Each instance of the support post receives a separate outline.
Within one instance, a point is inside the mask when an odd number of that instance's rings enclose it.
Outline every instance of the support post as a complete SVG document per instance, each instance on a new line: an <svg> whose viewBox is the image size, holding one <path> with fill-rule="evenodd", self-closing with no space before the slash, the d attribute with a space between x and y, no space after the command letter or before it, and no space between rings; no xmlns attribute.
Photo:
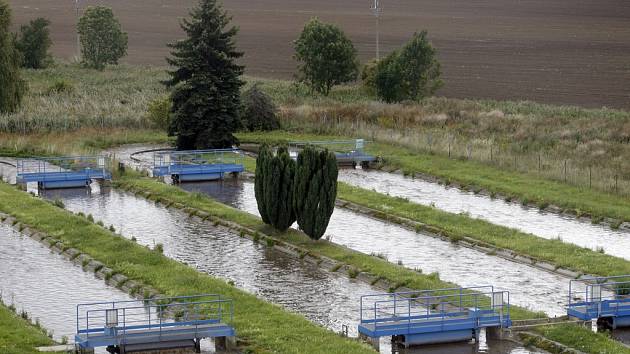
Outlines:
<svg viewBox="0 0 630 354"><path fill-rule="evenodd" d="M497 339L501 340L504 336L504 332L502 328L500 327L489 327L485 329L486 333L486 339Z"/></svg>
<svg viewBox="0 0 630 354"><path fill-rule="evenodd" d="M220 351L223 352L229 352L236 349L236 338L232 336L228 337L217 337L214 339L215 343L215 349L218 353Z"/></svg>
<svg viewBox="0 0 630 354"><path fill-rule="evenodd" d="M380 352L380 342L379 337L376 337L374 338L366 336L365 334L359 333L359 339L371 345L376 351Z"/></svg>

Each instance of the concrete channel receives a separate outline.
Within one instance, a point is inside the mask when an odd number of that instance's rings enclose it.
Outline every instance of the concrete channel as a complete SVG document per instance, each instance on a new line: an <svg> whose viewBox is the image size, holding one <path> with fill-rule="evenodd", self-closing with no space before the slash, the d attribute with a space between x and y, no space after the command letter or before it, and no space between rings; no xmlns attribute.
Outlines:
<svg viewBox="0 0 630 354"><path fill-rule="evenodd" d="M607 224L593 224L591 219L578 219L574 216L560 214L554 209L541 210L481 194L442 185L422 179L406 177L400 174L375 170L345 169L340 171L339 180L352 185L393 196L406 198L412 202L432 207L455 214L464 213L473 218L477 218L547 239L560 239L565 242L594 250L602 250L607 254L630 260L630 232L623 223L618 230L614 230Z"/></svg>
<svg viewBox="0 0 630 354"><path fill-rule="evenodd" d="M167 208L145 199L110 188L101 188L96 184L89 190L81 189L48 191L44 194L46 198L61 199L68 210L89 214L106 225L113 225L123 236L134 239L140 244L152 247L159 243L163 245L165 255L194 267L200 271L231 281L237 286L266 300L281 305L289 310L302 314L312 321L337 332L345 325L349 326L349 336L355 336L359 315L357 308L359 296L383 291L357 279L350 279L346 275L328 271L313 264L261 244L257 244L230 231L197 218L192 217L179 210ZM434 348L436 353L449 353L457 351L499 353L527 353L531 351L509 341L484 341L478 344L459 344L452 346ZM392 353L392 348L384 337L381 342L381 353Z"/></svg>
<svg viewBox="0 0 630 354"><path fill-rule="evenodd" d="M6 224L0 223L0 291L3 303L8 306L13 304L19 312L26 311L33 321L37 320L46 330L53 333L53 338L60 343L65 336L72 343L76 330L76 305L80 303L115 300L132 300L131 296L95 277L94 273L85 272L80 263L74 263L54 252L38 241L20 233ZM106 353L103 349L100 353Z"/></svg>

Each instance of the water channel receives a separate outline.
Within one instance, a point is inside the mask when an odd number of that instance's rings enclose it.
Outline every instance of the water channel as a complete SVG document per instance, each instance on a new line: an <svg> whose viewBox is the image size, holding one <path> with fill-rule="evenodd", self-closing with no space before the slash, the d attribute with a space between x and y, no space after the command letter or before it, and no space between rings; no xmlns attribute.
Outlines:
<svg viewBox="0 0 630 354"><path fill-rule="evenodd" d="M145 199L127 193L93 184L91 189L59 190L45 192L46 197L62 199L67 209L93 215L96 220L101 220L107 225L112 225L127 238L135 237L139 244L152 246L158 243L163 244L165 255L194 267L203 272L232 281L239 287L273 303L279 304L292 311L300 313L312 321L335 331L341 330L342 323L350 326L350 336L356 336L356 325L358 321L357 303L361 295L379 292L368 285L339 274L328 272L277 251L204 222L196 221L180 211L165 208ZM461 344L457 347L468 352L513 353L530 352L509 342L484 341L480 344ZM392 353L387 341L384 337L381 344L381 353ZM451 353L436 347L436 353Z"/></svg>
<svg viewBox="0 0 630 354"><path fill-rule="evenodd" d="M588 221L579 220L574 217L547 212L498 199L444 186L419 179L408 178L401 175L374 170L348 169L342 169L339 175L339 180L352 185L386 194L393 196L406 198L412 202L434 207L451 213L466 213L471 217L485 220L495 224L517 229L547 239L559 238L563 241L594 250L602 249L608 254L623 258L630 259L630 232L622 230L614 230L604 225L595 225Z"/></svg>

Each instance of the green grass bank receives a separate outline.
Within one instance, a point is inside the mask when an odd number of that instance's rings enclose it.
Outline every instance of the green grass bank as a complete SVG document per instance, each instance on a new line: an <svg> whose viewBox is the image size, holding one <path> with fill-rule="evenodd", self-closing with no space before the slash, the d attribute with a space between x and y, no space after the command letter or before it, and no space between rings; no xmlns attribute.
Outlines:
<svg viewBox="0 0 630 354"><path fill-rule="evenodd" d="M480 188L527 202L542 206L551 204L555 205L579 215L588 215L594 217L609 217L630 222L630 203L626 198L590 189L581 188L527 174L504 170L478 162L470 160L451 159L447 157L414 151L408 148L382 143L375 143L368 145L367 151L383 158L386 165L402 169L405 174L420 173L435 176L447 182L454 181L462 185ZM330 140L349 139L345 137L294 133L283 131L260 133L241 133L237 135L242 142L253 142L284 143L295 140Z"/></svg>
<svg viewBox="0 0 630 354"><path fill-rule="evenodd" d="M4 183L0 183L0 210L15 217L19 221L55 238L63 242L66 246L75 248L101 262L114 271L153 287L163 294L173 296L206 293L219 293L234 300L235 306L234 324L237 330L238 337L248 343L246 350L255 353L269 353L273 352L288 353L372 353L368 346L353 340L347 339L316 325L299 315L288 312L278 306L268 303L234 287L219 279L211 277L183 264L170 259L158 252L153 251L115 234L83 218L30 195Z"/></svg>
<svg viewBox="0 0 630 354"><path fill-rule="evenodd" d="M292 229L282 233L265 224L258 217L223 204L199 193L191 193L174 186L169 185L147 178L140 178L129 176L124 176L116 182L120 187L134 191L145 191L151 194L149 198L163 202L174 203L180 203L190 208L205 212L215 217L238 224L245 227L273 237L280 241L305 249L311 254L325 256L348 265L354 269L370 274L380 279L388 280L396 288L403 286L414 289L436 289L454 287L454 284L442 281L437 274L422 274L379 258L354 251L325 240L312 241L304 234ZM543 314L512 306L512 316L517 319L537 318L545 316Z"/></svg>
<svg viewBox="0 0 630 354"><path fill-rule="evenodd" d="M40 353L36 348L42 346L49 346L57 344L45 334L42 329L37 327L21 317L9 308L0 303L0 352L4 354L33 354Z"/></svg>

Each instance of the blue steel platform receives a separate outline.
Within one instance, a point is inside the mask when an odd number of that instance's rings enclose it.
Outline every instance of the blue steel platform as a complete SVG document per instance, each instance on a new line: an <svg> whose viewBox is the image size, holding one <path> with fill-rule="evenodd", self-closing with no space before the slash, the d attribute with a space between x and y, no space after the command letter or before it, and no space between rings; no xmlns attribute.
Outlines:
<svg viewBox="0 0 630 354"><path fill-rule="evenodd" d="M377 158L368 154L364 150L365 146L368 142L363 139L355 139L357 140L339 141L321 141L299 142L290 142L289 145L292 158L297 159L299 149L308 145L324 147L334 152L337 159L338 164L344 166L351 166L355 167L359 165L367 168L373 162L377 161Z"/></svg>
<svg viewBox="0 0 630 354"><path fill-rule="evenodd" d="M154 303L150 300L126 301L83 304L77 306L75 343L78 348L89 349L100 347L117 347L138 350L198 346L199 340L206 338L235 337L235 330L230 324L233 319L233 306L232 301L215 294L179 297L160 299L158 303Z"/></svg>
<svg viewBox="0 0 630 354"><path fill-rule="evenodd" d="M244 171L243 159L243 155L241 151L237 149L219 149L215 150L172 151L164 152L158 152L154 154L153 177L167 176L171 176L174 182L198 181L222 179L226 173L240 173Z"/></svg>
<svg viewBox="0 0 630 354"><path fill-rule="evenodd" d="M574 280L570 281L569 290L569 299L567 309L567 314L580 320L589 321L596 319L600 322L605 322L613 329L630 326L630 275L622 275L620 276L585 278L578 280Z"/></svg>
<svg viewBox="0 0 630 354"><path fill-rule="evenodd" d="M358 330L360 334L366 337L375 338L386 336L402 336L404 346L442 343L478 339L480 329L491 327L507 328L511 326L509 310L509 291L495 291L490 285L481 287L458 288L423 291L369 295L361 297L361 315Z"/></svg>
<svg viewBox="0 0 630 354"><path fill-rule="evenodd" d="M58 188L67 188L84 187L90 184L93 179L107 180L111 180L112 176L108 169L109 163L109 159L103 156L80 156L78 157L42 158L18 159L16 164L17 172L16 181L20 184L31 182L38 182L38 187L47 189Z"/></svg>

